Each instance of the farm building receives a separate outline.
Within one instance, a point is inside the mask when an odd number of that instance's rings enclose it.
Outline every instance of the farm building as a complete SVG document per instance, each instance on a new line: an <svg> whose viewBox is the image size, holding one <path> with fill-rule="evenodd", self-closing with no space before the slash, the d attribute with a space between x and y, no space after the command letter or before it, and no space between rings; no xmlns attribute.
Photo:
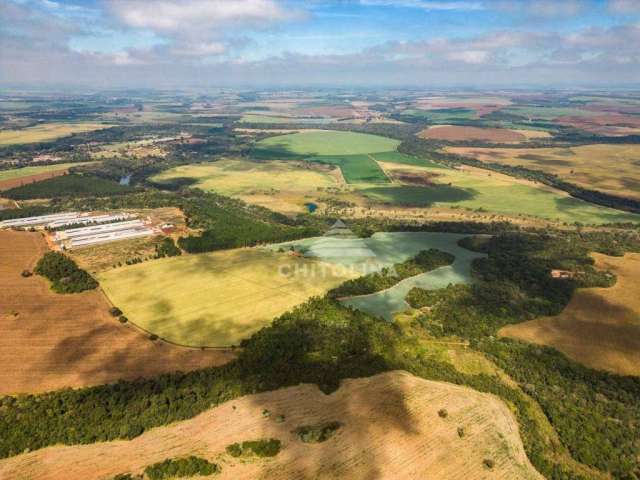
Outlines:
<svg viewBox="0 0 640 480"><path fill-rule="evenodd" d="M139 219L123 221L118 222L74 228L62 231L56 232L53 240L63 248L70 249L83 246L87 246L127 239L137 238L152 235L156 233L155 229L149 226Z"/></svg>
<svg viewBox="0 0 640 480"><path fill-rule="evenodd" d="M67 221L77 219L81 217L81 214L77 212L68 212L66 213L61 213L39 216L30 217L7 220L0 222L0 228L27 227L32 227L43 226L53 222L62 221Z"/></svg>

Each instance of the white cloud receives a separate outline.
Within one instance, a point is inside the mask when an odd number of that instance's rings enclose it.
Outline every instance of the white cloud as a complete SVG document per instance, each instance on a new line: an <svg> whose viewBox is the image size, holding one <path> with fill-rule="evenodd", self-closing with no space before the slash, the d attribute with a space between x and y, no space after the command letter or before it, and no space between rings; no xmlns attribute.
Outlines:
<svg viewBox="0 0 640 480"><path fill-rule="evenodd" d="M611 0L609 3L609 10L617 14L636 14L640 13L640 0Z"/></svg>
<svg viewBox="0 0 640 480"><path fill-rule="evenodd" d="M436 1L414 0L360 0L360 5L371 6L402 7L407 8L418 8L426 10L441 10L445 11L456 10L480 10L484 9L483 3L478 1Z"/></svg>
<svg viewBox="0 0 640 480"><path fill-rule="evenodd" d="M173 32L185 32L189 30L205 28L209 30L239 24L250 24L260 26L271 23L299 19L303 14L300 10L285 8L275 0L165 0L151 1L123 0L110 0L109 5L112 12L125 24L131 27Z"/></svg>

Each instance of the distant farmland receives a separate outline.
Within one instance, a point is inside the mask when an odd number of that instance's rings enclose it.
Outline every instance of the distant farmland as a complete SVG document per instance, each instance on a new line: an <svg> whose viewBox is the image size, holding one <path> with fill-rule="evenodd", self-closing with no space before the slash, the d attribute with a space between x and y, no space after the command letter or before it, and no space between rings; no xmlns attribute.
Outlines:
<svg viewBox="0 0 640 480"><path fill-rule="evenodd" d="M425 139L443 140L450 141L471 141L476 140L500 143L519 143L527 140L526 136L518 131L499 128L485 128L464 126L446 125L436 125L428 128L420 132L418 136Z"/></svg>
<svg viewBox="0 0 640 480"><path fill-rule="evenodd" d="M9 145L41 142L53 140L76 133L82 133L112 127L110 125L95 123L46 123L18 130L6 130L0 131L0 145Z"/></svg>
<svg viewBox="0 0 640 480"><path fill-rule="evenodd" d="M626 196L640 200L640 145L597 144L564 148L542 148L520 149L499 148L447 147L448 152L472 157L482 161L529 168L555 174L564 180L589 189L593 189L616 195Z"/></svg>
<svg viewBox="0 0 640 480"><path fill-rule="evenodd" d="M569 196L559 191L489 171L465 167L464 169L421 167L403 164L384 163L384 167L389 172L430 172L436 175L433 179L435 185L429 186L399 185L373 187L367 186L361 189L362 194L374 201L391 205L420 207L445 206L475 209L509 215L518 215L522 214L570 223L579 222L590 224L598 224L614 222L640 222L640 216L592 204Z"/></svg>
<svg viewBox="0 0 640 480"><path fill-rule="evenodd" d="M349 183L387 183L388 179L371 154L387 152L394 152L400 142L396 140L374 135L349 132L327 131L311 131L273 137L258 142L254 151L254 155L259 158L284 159L288 158L297 159L340 166L345 180Z"/></svg>
<svg viewBox="0 0 640 480"><path fill-rule="evenodd" d="M292 161L283 161L255 162L244 160L227 159L214 162L175 167L152 177L153 181L163 185L178 182L192 182L192 186L206 190L240 198L246 201L286 212L299 212L304 210L304 204L309 201L309 195L315 200L319 188L337 186L340 173L338 169Z"/></svg>
<svg viewBox="0 0 640 480"><path fill-rule="evenodd" d="M36 181L43 180L55 176L60 175L67 171L70 167L83 165L86 163L64 163L60 164L37 166L6 170L0 170L0 190L6 190Z"/></svg>

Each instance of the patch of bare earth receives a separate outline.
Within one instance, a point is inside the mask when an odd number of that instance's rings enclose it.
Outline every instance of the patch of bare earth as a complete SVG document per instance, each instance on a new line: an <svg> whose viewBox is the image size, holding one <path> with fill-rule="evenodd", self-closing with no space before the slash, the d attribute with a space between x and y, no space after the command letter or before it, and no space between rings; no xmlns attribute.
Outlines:
<svg viewBox="0 0 640 480"><path fill-rule="evenodd" d="M640 375L640 254L634 253L618 258L593 253L598 268L609 270L617 275L617 283L611 288L591 288L578 290L563 312L559 316L541 318L500 329L500 335L518 339L533 343L548 345L558 349L574 360L593 368L611 371L623 375Z"/></svg>
<svg viewBox="0 0 640 480"><path fill-rule="evenodd" d="M521 133L512 130L497 128L486 128L462 126L443 125L441 126L433 126L421 131L418 136L425 139L443 140L450 141L487 141L499 143L516 143L526 141L527 137Z"/></svg>
<svg viewBox="0 0 640 480"><path fill-rule="evenodd" d="M20 275L23 270L31 270L47 248L40 233L0 231L0 365L0 394L35 393L69 387L80 387L114 382L120 379L132 379L176 371L186 371L226 363L234 357L229 351L203 351L178 347L161 342L153 342L129 324L122 325L108 313L110 305L99 289L78 294L62 295L51 292L47 280L37 275L25 278Z"/></svg>
<svg viewBox="0 0 640 480"><path fill-rule="evenodd" d="M192 419L151 430L136 439L79 446L55 446L0 461L0 478L12 478L82 480L110 478L119 473L141 473L147 465L169 458L194 454L218 463L223 469L218 479L336 479L492 479L542 479L526 458L515 419L505 404L495 397L463 387L421 379L404 372L395 371L367 378L344 381L341 387L331 395L325 395L314 385L301 385L262 394L246 396L211 409ZM260 438L275 438L282 441L282 450L275 458L235 460L223 452L230 443ZM333 437L322 443L304 444L293 431L300 426L319 424L333 421L341 422L342 426ZM482 463L486 458L496 462L491 470ZM284 420L279 423L275 418L284 414ZM447 413L444 419L438 412L444 409ZM264 409L272 413L268 418L263 415Z"/></svg>

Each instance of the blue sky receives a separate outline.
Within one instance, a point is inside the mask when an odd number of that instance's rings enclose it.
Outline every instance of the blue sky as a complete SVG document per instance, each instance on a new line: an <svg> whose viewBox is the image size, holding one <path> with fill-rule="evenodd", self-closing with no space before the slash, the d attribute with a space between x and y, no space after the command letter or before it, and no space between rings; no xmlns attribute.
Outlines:
<svg viewBox="0 0 640 480"><path fill-rule="evenodd" d="M7 84L77 83L131 86L328 85L416 85L451 86L464 85L633 85L640 79L640 0L542 0L520 1L486 0L307 0L0 0L0 50L0 82Z"/></svg>

